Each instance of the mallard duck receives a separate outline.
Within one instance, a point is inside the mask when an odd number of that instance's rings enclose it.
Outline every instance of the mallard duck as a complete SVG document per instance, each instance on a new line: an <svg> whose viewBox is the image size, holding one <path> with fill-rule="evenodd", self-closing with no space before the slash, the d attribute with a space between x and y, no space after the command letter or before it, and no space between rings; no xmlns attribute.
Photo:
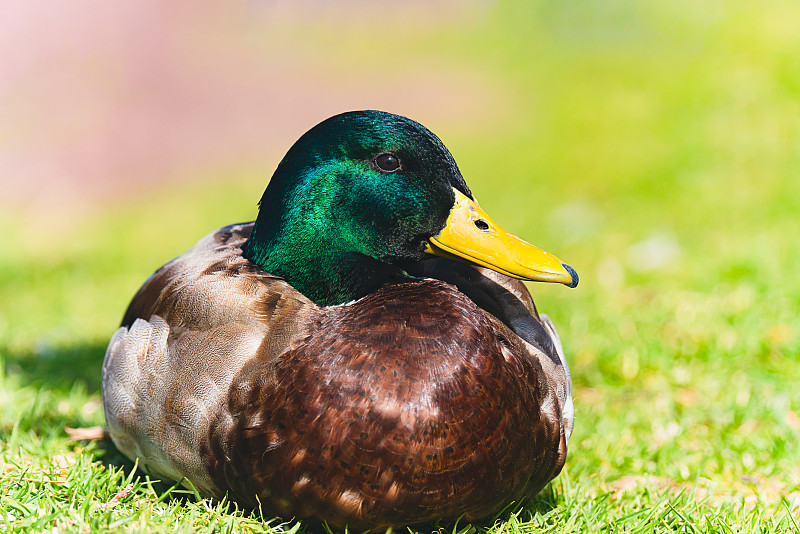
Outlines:
<svg viewBox="0 0 800 534"><path fill-rule="evenodd" d="M266 187L255 222L222 227L153 273L134 297L108 347L101 377L108 432L119 450L158 477L190 481L201 493L290 518L305 518L339 528L380 529L437 520L479 520L539 490L562 470L573 425L570 373L555 328L547 316L538 313L522 279L577 285L577 273L557 258L504 231L478 206L449 151L433 133L410 119L376 110L335 115L312 128L291 147Z"/></svg>

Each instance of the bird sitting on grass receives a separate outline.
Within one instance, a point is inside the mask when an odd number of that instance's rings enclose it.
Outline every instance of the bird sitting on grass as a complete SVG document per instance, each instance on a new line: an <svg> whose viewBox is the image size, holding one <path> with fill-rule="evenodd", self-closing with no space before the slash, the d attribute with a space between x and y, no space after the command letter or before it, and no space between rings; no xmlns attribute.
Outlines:
<svg viewBox="0 0 800 534"><path fill-rule="evenodd" d="M557 282L573 287L579 282L575 271L555 257L504 231L479 207L448 150L436 136L413 120L379 111L361 111L332 116L303 135L282 159L262 198L256 222L226 226L202 238L194 247L157 270L136 293L109 345L103 367L103 399L109 433L119 450L159 477L189 480L200 492L289 518L306 518L339 528L382 529L437 520L478 520L540 490L562 470L573 425L570 373L555 329L547 316L538 313L522 280Z"/></svg>

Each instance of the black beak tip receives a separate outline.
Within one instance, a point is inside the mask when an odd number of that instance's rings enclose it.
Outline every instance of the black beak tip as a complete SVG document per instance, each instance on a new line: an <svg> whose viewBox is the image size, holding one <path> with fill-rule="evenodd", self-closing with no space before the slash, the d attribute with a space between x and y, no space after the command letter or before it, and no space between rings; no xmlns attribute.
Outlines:
<svg viewBox="0 0 800 534"><path fill-rule="evenodd" d="M573 281L567 286L570 288L574 288L578 285L579 281L579 277L577 273L573 268L566 264L562 263L562 265L565 269L570 275Z"/></svg>

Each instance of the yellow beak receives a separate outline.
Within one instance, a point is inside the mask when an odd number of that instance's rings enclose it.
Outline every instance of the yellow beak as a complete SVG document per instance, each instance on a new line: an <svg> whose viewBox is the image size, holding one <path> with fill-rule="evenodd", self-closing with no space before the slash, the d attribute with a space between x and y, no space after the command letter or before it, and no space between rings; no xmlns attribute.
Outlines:
<svg viewBox="0 0 800 534"><path fill-rule="evenodd" d="M532 245L509 233L498 225L473 201L454 188L456 198L445 227L439 234L431 238L425 252L483 266L512 277L524 280L562 283L571 287L578 285L578 275L573 269L554 256Z"/></svg>

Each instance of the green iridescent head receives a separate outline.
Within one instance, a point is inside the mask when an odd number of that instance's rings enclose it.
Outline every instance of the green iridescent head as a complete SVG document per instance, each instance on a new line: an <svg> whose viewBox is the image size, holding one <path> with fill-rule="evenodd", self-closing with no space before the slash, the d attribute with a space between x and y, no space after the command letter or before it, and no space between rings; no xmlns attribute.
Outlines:
<svg viewBox="0 0 800 534"><path fill-rule="evenodd" d="M453 254L453 250L441 251L446 246L430 240L441 233L454 213L459 198L474 200L452 156L440 140L423 126L407 118L379 111L356 111L331 117L308 131L293 145L277 168L260 202L260 210L251 236L243 248L244 256L267 271L284 278L302 293L320 305L339 304L360 298L386 284L410 280L403 267L424 258L429 253ZM473 220L476 231L487 231ZM472 263L487 264L467 256Z"/></svg>

